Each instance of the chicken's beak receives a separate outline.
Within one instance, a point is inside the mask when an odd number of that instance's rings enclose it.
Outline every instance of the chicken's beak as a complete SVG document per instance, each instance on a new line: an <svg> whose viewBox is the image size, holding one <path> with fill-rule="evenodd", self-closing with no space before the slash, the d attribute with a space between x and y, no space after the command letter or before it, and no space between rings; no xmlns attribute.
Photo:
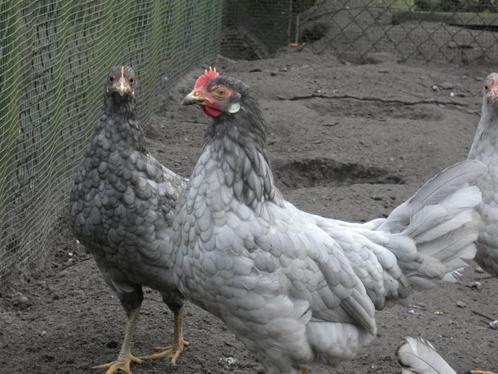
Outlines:
<svg viewBox="0 0 498 374"><path fill-rule="evenodd" d="M203 105L205 101L205 99L203 95L200 91L196 90L194 90L184 97L182 101L181 102L182 105L189 105L196 104Z"/></svg>
<svg viewBox="0 0 498 374"><path fill-rule="evenodd" d="M114 93L118 93L120 96L129 95L133 92L129 84L123 76L114 84L113 83L112 90Z"/></svg>

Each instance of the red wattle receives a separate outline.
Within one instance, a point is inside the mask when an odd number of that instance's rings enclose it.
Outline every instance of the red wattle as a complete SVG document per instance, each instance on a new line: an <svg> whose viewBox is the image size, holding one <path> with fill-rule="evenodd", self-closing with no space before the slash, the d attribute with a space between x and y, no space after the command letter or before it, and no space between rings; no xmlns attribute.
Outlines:
<svg viewBox="0 0 498 374"><path fill-rule="evenodd" d="M208 116L212 117L216 117L220 116L222 112L219 110L215 108L206 105L204 106L203 107L204 113Z"/></svg>

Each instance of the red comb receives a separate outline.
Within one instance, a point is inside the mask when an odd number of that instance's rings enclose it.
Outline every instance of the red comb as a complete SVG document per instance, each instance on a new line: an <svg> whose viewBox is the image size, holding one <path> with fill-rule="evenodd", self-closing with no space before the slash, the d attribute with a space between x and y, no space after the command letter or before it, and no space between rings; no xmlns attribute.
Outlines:
<svg viewBox="0 0 498 374"><path fill-rule="evenodd" d="M216 68L210 67L209 68L204 70L204 74L201 75L196 81L194 88L194 90L199 90L203 88L208 82L218 77L219 73L217 72Z"/></svg>

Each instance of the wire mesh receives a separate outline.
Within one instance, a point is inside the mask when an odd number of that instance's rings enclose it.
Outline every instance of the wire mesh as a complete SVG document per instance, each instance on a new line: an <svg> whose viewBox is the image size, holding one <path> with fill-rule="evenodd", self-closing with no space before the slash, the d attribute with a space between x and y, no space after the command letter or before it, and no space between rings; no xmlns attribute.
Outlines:
<svg viewBox="0 0 498 374"><path fill-rule="evenodd" d="M379 52L390 52L400 60L414 59L428 61L461 62L465 63L479 61L496 62L498 58L498 2L491 0L241 0L228 0L232 28L237 29L244 39L250 38L252 44L263 43L272 53L282 46L297 42L312 43L317 53L331 49L338 57L359 61L365 59L369 54Z"/></svg>
<svg viewBox="0 0 498 374"><path fill-rule="evenodd" d="M102 103L104 79L111 65L119 63L131 63L137 68L139 77L139 110L145 124L158 104L158 91L168 89L185 71L218 53L222 18L223 0L180 0L176 1L154 0L40 0L36 1L0 0L0 285L11 278L40 265L45 257L47 237L64 204L71 181L71 172L79 160L97 120Z"/></svg>

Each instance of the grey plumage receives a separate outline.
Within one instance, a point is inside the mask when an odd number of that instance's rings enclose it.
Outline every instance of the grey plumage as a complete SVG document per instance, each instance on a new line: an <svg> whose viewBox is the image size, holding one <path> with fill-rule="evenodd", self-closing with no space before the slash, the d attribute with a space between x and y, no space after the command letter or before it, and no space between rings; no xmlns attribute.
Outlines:
<svg viewBox="0 0 498 374"><path fill-rule="evenodd" d="M399 362L402 367L402 374L456 374L456 371L452 369L449 365L437 352L433 345L429 342L421 338L405 337L402 343L397 350L396 354Z"/></svg>
<svg viewBox="0 0 498 374"><path fill-rule="evenodd" d="M183 305L183 298L171 279L171 248L168 242L176 204L186 185L186 180L164 167L148 153L142 128L136 117L136 109L134 90L135 74L131 67L113 67L107 80L104 110L93 134L81 164L76 170L70 198L70 221L74 234L93 256L106 282L117 295L128 316L140 306L143 298L142 285L146 285L161 291L164 301L177 314ZM123 94L115 92L118 79L129 80L132 91Z"/></svg>
<svg viewBox="0 0 498 374"><path fill-rule="evenodd" d="M390 213L389 218L382 223L381 229L385 229L391 232L395 232L406 226L413 215L423 207L437 204L445 198L460 189L463 182L472 183L486 172L486 166L477 160L472 162L461 162L447 168L442 172L433 177L417 190L417 192L405 202L396 208Z"/></svg>
<svg viewBox="0 0 498 374"><path fill-rule="evenodd" d="M480 121L473 142L468 158L481 161L488 166L488 171L483 177L475 179L475 182L482 192L483 196L483 200L478 210L481 215L481 224L477 246L476 262L485 270L492 275L498 277L498 186L498 153L497 149L498 139L498 73L492 73L485 79L483 91L483 98Z"/></svg>
<svg viewBox="0 0 498 374"><path fill-rule="evenodd" d="M478 188L467 186L468 180L485 172L478 162L465 162L445 171L429 182L390 217L363 224L348 223L305 213L286 201L275 186L265 149L266 127L258 106L246 85L231 78L218 77L210 70L197 80L195 90L183 100L188 103L197 102L214 119L207 133L206 143L183 196L174 222L175 270L179 289L192 301L222 319L258 358L269 373L296 373L305 365L317 361L333 365L344 358L352 358L362 346L373 340L376 333L375 309L381 309L387 304L408 296L413 288L429 287L466 265L475 252L473 242L477 236L478 218L473 209L481 201ZM233 113L226 109L233 103L235 92L240 104L238 112ZM452 240L458 231L463 232L458 241Z"/></svg>

